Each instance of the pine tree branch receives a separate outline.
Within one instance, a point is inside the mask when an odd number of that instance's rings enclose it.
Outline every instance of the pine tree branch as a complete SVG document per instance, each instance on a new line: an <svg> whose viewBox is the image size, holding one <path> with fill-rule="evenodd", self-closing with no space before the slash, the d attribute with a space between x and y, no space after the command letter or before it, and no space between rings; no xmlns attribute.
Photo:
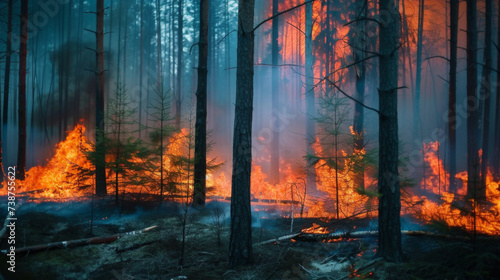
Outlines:
<svg viewBox="0 0 500 280"><path fill-rule="evenodd" d="M306 35L304 31L303 31L298 27L291 23L292 22L287 21L287 24L291 25L293 27L303 34L305 37Z"/></svg>
<svg viewBox="0 0 500 280"><path fill-rule="evenodd" d="M380 111L372 107L370 107L366 105L360 101L352 97L346 93L339 87L333 82L329 79L327 77L326 81L327 81L346 97L350 99L360 105L365 108L373 111L377 113L378 114L380 114Z"/></svg>
<svg viewBox="0 0 500 280"><path fill-rule="evenodd" d="M277 13L274 15L262 21L256 26L253 28L252 32L254 32L261 26L267 22L283 14L287 13L296 9L302 6L306 5L315 1L318 1L316 0L310 0L291 8L281 12Z"/></svg>

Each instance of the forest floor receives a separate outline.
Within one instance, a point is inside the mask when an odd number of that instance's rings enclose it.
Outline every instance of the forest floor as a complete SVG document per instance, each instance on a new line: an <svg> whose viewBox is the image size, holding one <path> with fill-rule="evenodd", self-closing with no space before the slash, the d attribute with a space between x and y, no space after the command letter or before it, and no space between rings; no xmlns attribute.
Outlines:
<svg viewBox="0 0 500 280"><path fill-rule="evenodd" d="M123 279L325 279L500 279L500 241L496 239L479 239L474 242L465 240L420 236L403 236L404 263L390 264L375 257L376 245L376 236L336 240L308 242L288 238L277 243L273 242L254 246L254 264L232 268L227 266L229 239L229 212L228 203L208 203L204 211L189 209L185 229L186 234L184 260L180 262L181 257L184 216L184 207L176 203L166 202L159 208L156 203L127 203L118 208L110 201L97 201L93 210L90 201L62 202L27 202L17 210L16 239L16 248L96 236L105 236L138 230L157 225L155 229L147 232L123 237L110 243L51 250L16 257L16 273L7 272L7 257L0 253L0 269L5 279L102 279L106 280ZM290 234L290 218L284 218L280 208L267 207L264 218L254 218L253 239L254 244ZM339 224L315 219L303 219L294 220L294 233L315 223L337 230L368 228L376 223L376 219L349 220ZM8 248L4 239L1 244L1 250ZM2 199L0 204L2 211L7 202ZM90 221L93 215L92 233L90 233ZM5 218L6 209L0 213ZM216 238L220 232L220 244Z"/></svg>

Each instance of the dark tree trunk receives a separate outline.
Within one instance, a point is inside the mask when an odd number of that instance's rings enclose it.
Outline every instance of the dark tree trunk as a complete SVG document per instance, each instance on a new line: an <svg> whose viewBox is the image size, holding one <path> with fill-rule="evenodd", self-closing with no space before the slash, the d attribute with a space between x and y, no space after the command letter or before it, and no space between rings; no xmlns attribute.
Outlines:
<svg viewBox="0 0 500 280"><path fill-rule="evenodd" d="M484 109L482 133L482 156L481 165L480 184L479 188L484 191L484 195L486 195L486 187L487 169L489 161L488 159L489 151L489 135L491 99L491 79L490 81L492 63L491 59L492 49L492 14L493 4L492 0L486 0L486 14L485 43L483 59L484 59L484 65L482 73L482 78L480 92L481 99L484 99Z"/></svg>
<svg viewBox="0 0 500 280"><path fill-rule="evenodd" d="M183 56L183 0L179 0L178 7L178 16L177 21L178 19L177 42L177 69L176 82L175 105L175 113L176 111L175 119L176 125L179 129L181 125L181 94L182 88Z"/></svg>
<svg viewBox="0 0 500 280"><path fill-rule="evenodd" d="M12 43L12 26L13 4L13 0L8 0L8 9L7 30L6 53L5 70L4 93L3 114L3 118L2 123L7 125L8 119L8 107L10 88L10 77L11 65Z"/></svg>
<svg viewBox="0 0 500 280"><path fill-rule="evenodd" d="M399 24L399 18L398 7L395 0L379 0L380 14L385 14L387 17L385 23L380 25L379 38L380 57L379 58L379 73L380 77L379 84L379 150L379 176L378 180L380 197L379 198L379 234L378 255L389 261L398 262L402 261L401 233L400 214L401 206L398 167L398 129L397 106L398 68Z"/></svg>
<svg viewBox="0 0 500 280"><path fill-rule="evenodd" d="M367 41L365 35L366 25L366 21L361 20L356 23L356 30L353 50L355 62L359 62L356 66L355 70L356 72L356 100L363 102L365 95L365 63L360 61L364 60ZM355 154L359 154L364 147L364 108L360 103L355 103L354 119L353 124L353 130L355 134L354 149ZM363 161L356 163L356 167L355 187L364 189L364 166ZM367 13L367 0L358 0L356 3L356 12L359 16L359 18L365 18Z"/></svg>
<svg viewBox="0 0 500 280"><path fill-rule="evenodd" d="M500 180L500 86L497 85L496 90L495 118L495 125L494 148L493 158L494 160L493 164L494 174L496 180ZM497 20L498 24L497 29L498 33L497 40L497 46L500 41L500 16ZM497 55L497 69L500 69L500 55ZM500 71L497 71L497 77L496 82L499 83L500 81ZM500 13L500 5L498 5L498 9L499 15Z"/></svg>
<svg viewBox="0 0 500 280"><path fill-rule="evenodd" d="M280 84L279 86L280 78L280 71L278 65L280 59L279 58L278 30L279 24L278 17L274 17L272 20L272 66L272 90L271 94L272 102L272 106L271 127L273 134L271 142L271 149L270 172L269 182L273 185L279 184L280 180L279 168L280 154L280 130L279 132L281 126L279 116L280 104ZM278 0L273 0L273 15L278 14Z"/></svg>
<svg viewBox="0 0 500 280"><path fill-rule="evenodd" d="M107 194L106 182L105 159L105 153L106 151L104 143L104 90L104 50L103 46L104 30L104 15L105 11L104 6L104 0L97 0L96 5L96 64L97 68L96 73L97 82L96 95L96 161L95 165L96 171L96 194L102 196Z"/></svg>
<svg viewBox="0 0 500 280"><path fill-rule="evenodd" d="M3 160L3 152L2 147L3 149L2 140L2 127L3 125L1 121L0 122L0 182L3 182L4 175ZM1 107L1 91L0 93L0 109ZM1 82L1 77L0 79L0 84ZM1 113L0 115L1 117Z"/></svg>
<svg viewBox="0 0 500 280"><path fill-rule="evenodd" d="M305 31L305 62L306 66L305 71L305 76L306 90L305 94L306 102L306 142L307 146L306 150L307 154L306 167L306 179L307 187L311 190L316 190L316 172L314 164L315 161L314 156L316 155L313 146L316 140L315 123L314 121L316 108L315 101L314 80L313 63L314 58L313 53L312 33L313 29L313 2L306 4L306 13L305 17L306 22Z"/></svg>
<svg viewBox="0 0 500 280"><path fill-rule="evenodd" d="M18 176L16 178L21 180L25 180L26 156L26 94L27 52L28 30L28 0L21 0L21 28L20 39L19 62L19 102L18 115L19 121L18 125L19 129L18 144L17 167Z"/></svg>
<svg viewBox="0 0 500 280"><path fill-rule="evenodd" d="M201 0L200 5L200 28L198 48L199 48L198 75L198 79L196 95L196 113L195 136L195 147L194 182L193 203L195 207L201 207L205 205L206 187L207 150L207 76L208 72L207 68L208 58L208 45L207 41L208 37L208 22L209 8L210 4L208 0Z"/></svg>
<svg viewBox="0 0 500 280"><path fill-rule="evenodd" d="M254 33L253 29L254 21L254 0L240 0L238 8L238 32L237 55L237 75L233 151L232 189L231 198L231 228L229 260L229 265L232 266L251 263L253 258L252 247L251 220L250 189L251 166L252 160L251 146L252 142L253 81L254 43Z"/></svg>
<svg viewBox="0 0 500 280"><path fill-rule="evenodd" d="M456 175L456 94L457 72L457 50L458 30L459 0L450 0L450 61L449 84L449 102L448 111L449 109L448 120L449 146L449 170L450 174L449 189L450 192L456 192L457 190L455 175Z"/></svg>
<svg viewBox="0 0 500 280"><path fill-rule="evenodd" d="M480 188L479 181L480 162L478 152L478 136L478 108L479 104L477 94L477 21L477 0L467 0L467 110L470 115L467 119L467 170L468 174L467 191L468 198L480 198L485 196L485 190Z"/></svg>

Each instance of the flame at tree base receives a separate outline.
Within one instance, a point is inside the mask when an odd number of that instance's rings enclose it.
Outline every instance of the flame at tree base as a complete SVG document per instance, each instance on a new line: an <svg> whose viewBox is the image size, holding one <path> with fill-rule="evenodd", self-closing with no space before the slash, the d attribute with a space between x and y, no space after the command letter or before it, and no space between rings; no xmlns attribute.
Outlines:
<svg viewBox="0 0 500 280"><path fill-rule="evenodd" d="M85 127L79 123L68 135L65 140L57 144L55 155L48 162L45 166L36 166L29 169L26 173L26 179L22 181L16 179L16 193L27 193L34 192L33 196L39 198L60 199L58 200L78 199L91 193L88 187L94 183L90 180L80 180L80 178L73 176L68 176L68 174L76 174L78 166L91 169L93 165L85 156L82 151L91 149L88 139L84 135ZM1 193L6 194L6 185L4 181Z"/></svg>
<svg viewBox="0 0 500 280"><path fill-rule="evenodd" d="M332 219L336 216L336 192L339 191L339 218L360 218L367 217L370 209L375 209L376 197L371 198L356 189L352 164L352 156L341 150L341 156L344 168L338 172L323 159L318 160L315 166L318 177L318 188L322 197L311 197L304 182L300 180L301 174L294 170L289 163L281 162L282 184L274 185L267 182L267 176L262 170L262 166L254 162L252 167L251 192L255 203L284 204L284 217L316 217ZM438 142L424 144L425 161L430 167L431 174L427 176L424 183L426 195L418 195L416 190L407 189L407 195L403 195L402 214L410 215L428 223L435 221L446 223L449 227L457 227L483 234L500 235L500 183L493 180L492 173L488 172L486 182L486 200L475 201L466 197L467 183L467 172L461 172L455 176L465 182L456 193L450 192L446 185L449 175L444 169L442 160L438 158ZM65 140L57 144L55 153L45 166L36 166L27 171L25 181L16 180L16 194L29 193L30 197L61 201L80 200L91 195L94 190L94 177L78 177L78 170L84 168L93 171L93 165L84 152L91 151L93 145L85 136L85 127L79 124L70 132ZM208 172L207 177L207 196L230 198L230 182L227 175L222 172L217 174ZM189 133L184 129L169 140L166 153L178 157L183 155L182 141ZM125 192L140 192L144 190L143 186L125 185L121 190ZM170 171L176 168L170 157L164 159L165 169ZM178 184L187 187L192 194L192 179L185 179ZM365 185L371 188L377 184L375 179L365 176ZM324 153L319 144L314 148L320 159ZM7 186L4 181L0 194L7 195ZM157 190L145 190L152 194L158 194ZM108 178L111 179L112 171L108 171ZM358 156L362 157L365 151L360 151ZM177 190L182 197L185 191ZM313 227L312 231L322 231ZM110 190L114 187L109 183ZM155 172L150 175L158 176Z"/></svg>
<svg viewBox="0 0 500 280"><path fill-rule="evenodd" d="M403 213L412 215L426 222L444 222L450 227L456 227L464 229L471 232L476 231L477 233L493 235L500 235L500 184L494 180L490 170L486 178L486 199L482 200L476 200L466 197L467 189L467 172L459 172L455 177L465 183L454 193L450 192L445 185L448 181L449 175L444 169L442 160L437 157L439 144L438 142L432 142L424 145L425 160L431 168L431 173L426 182L431 182L430 188L426 188L426 191L431 192L426 196L421 196L414 194L410 189L410 194L403 202ZM431 195L437 197L436 201L429 199ZM427 185L423 181L422 185Z"/></svg>

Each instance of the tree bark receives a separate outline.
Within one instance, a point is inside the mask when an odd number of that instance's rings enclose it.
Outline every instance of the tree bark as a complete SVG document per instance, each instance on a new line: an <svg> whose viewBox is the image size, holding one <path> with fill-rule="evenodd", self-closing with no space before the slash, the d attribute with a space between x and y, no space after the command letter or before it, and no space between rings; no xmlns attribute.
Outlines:
<svg viewBox="0 0 500 280"><path fill-rule="evenodd" d="M252 142L253 79L254 45L254 34L253 30L254 20L254 8L255 4L254 0L239 0L238 15L237 71L236 98L233 146L233 159L232 182L231 205L231 228L229 252L229 265L232 266L251 263L253 258L252 247L251 220L250 189L251 166L252 160L251 146Z"/></svg>
<svg viewBox="0 0 500 280"><path fill-rule="evenodd" d="M279 168L280 154L280 132L279 130L281 125L279 117L280 104L280 71L278 66L277 66L280 60L279 57L278 31L279 23L277 16L272 19L272 40L271 44L272 54L272 89L271 96L272 106L271 127L272 131L271 150L270 171L269 182L273 185L279 184L280 180ZM272 0L273 10L273 15L278 14L278 0Z"/></svg>
<svg viewBox="0 0 500 280"><path fill-rule="evenodd" d="M195 207L201 207L205 206L206 188L207 150L207 96L208 54L208 45L207 41L208 37L208 24L209 8L210 4L208 0L201 0L200 5L200 28L198 48L199 48L198 75L198 79L196 95L196 112L195 135L194 189L193 196L193 203Z"/></svg>
<svg viewBox="0 0 500 280"><path fill-rule="evenodd" d="M18 125L19 129L18 135L18 144L17 167L16 171L18 172L17 179L23 180L25 179L26 157L26 75L27 71L26 67L27 63L28 20L28 0L21 0L21 26L19 59L19 104L18 113L19 121Z"/></svg>
<svg viewBox="0 0 500 280"><path fill-rule="evenodd" d="M378 220L379 228L378 255L389 261L402 262L401 232L400 215L401 206L398 167L398 129L397 106L398 71L399 25L399 10L395 0L379 0L380 15L385 15L386 21L380 25L379 38L379 76L379 147L379 170L378 187L380 195L379 200L379 216Z"/></svg>
<svg viewBox="0 0 500 280"><path fill-rule="evenodd" d="M500 86L496 85L496 89L495 120L495 124L494 149L493 157L494 161L493 163L494 175L496 180L500 180ZM498 20L497 18L498 24L497 29L498 33L497 40L497 46L500 41L500 16ZM497 55L497 69L500 69L500 55ZM497 71L497 78L496 80L497 84L500 82L500 71ZM500 5L498 5L498 11L500 14Z"/></svg>
<svg viewBox="0 0 500 280"><path fill-rule="evenodd" d="M306 181L307 187L311 190L316 190L316 172L314 164L315 161L314 156L316 155L313 146L316 139L315 124L314 120L316 107L315 100L314 79L313 64L314 57L313 50L312 34L313 28L313 2L306 4L306 16L305 37L305 65L306 63L305 74L306 90L305 94L306 102L306 142L307 146L306 150L307 154L306 167Z"/></svg>
<svg viewBox="0 0 500 280"><path fill-rule="evenodd" d="M105 159L105 153L106 151L104 143L104 95L104 51L103 47L104 29L104 0L97 0L96 3L96 64L97 68L96 75L97 80L96 87L97 85L96 92L96 161L95 165L96 171L96 195L102 196L107 194L106 182Z"/></svg>
<svg viewBox="0 0 500 280"><path fill-rule="evenodd" d="M12 26L13 4L13 0L8 0L8 9L7 30L6 53L4 85L4 93L3 114L3 118L2 123L5 125L8 121L8 108L10 88L10 77L11 65L12 43Z"/></svg>
<svg viewBox="0 0 500 280"><path fill-rule="evenodd" d="M455 177L456 173L456 94L457 72L457 52L458 30L459 0L450 0L450 59L449 86L448 124L449 142L449 170L450 174L449 191L455 193L457 189Z"/></svg>
<svg viewBox="0 0 500 280"><path fill-rule="evenodd" d="M482 73L482 77L480 91L480 95L481 99L484 99L484 109L482 133L482 153L480 181L480 190L484 190L484 195L486 195L486 187L487 169L489 161L488 159L489 151L489 137L491 98L491 81L490 81L492 61L491 62L492 46L492 13L493 5L492 0L486 0L486 13L485 43L483 59L484 59L484 65Z"/></svg>
<svg viewBox="0 0 500 280"><path fill-rule="evenodd" d="M480 165L478 151L478 108L479 104L477 94L477 21L477 0L467 0L467 110L470 115L467 119L467 169L468 175L467 192L468 198L480 198L485 196L485 190L480 188L479 183L479 175Z"/></svg>

